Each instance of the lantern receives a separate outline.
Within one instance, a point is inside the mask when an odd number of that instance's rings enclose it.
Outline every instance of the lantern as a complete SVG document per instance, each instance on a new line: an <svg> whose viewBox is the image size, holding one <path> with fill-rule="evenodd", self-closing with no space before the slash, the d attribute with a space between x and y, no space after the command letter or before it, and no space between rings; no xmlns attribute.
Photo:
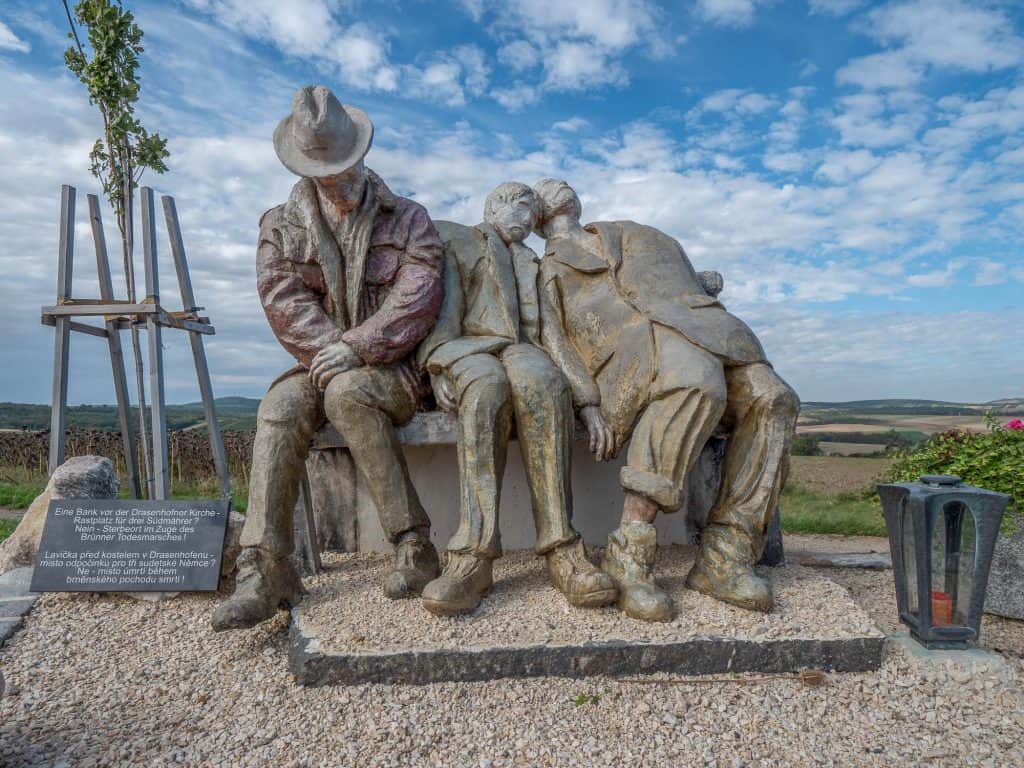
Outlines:
<svg viewBox="0 0 1024 768"><path fill-rule="evenodd" d="M882 484L877 487L882 502L890 544L899 617L909 628L911 635L929 649L964 649L978 638L990 566L1004 511L1009 500L1007 495L962 484L958 476L924 475L919 483Z"/></svg>

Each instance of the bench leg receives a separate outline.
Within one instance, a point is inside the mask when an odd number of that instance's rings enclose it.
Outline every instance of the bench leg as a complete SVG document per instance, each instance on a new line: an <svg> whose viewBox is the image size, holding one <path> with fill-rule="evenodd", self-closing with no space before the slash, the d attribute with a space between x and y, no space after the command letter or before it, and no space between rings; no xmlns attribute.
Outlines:
<svg viewBox="0 0 1024 768"><path fill-rule="evenodd" d="M299 499L293 516L296 548L293 556L296 561L297 568L302 575L315 575L323 570L320 554L320 548L314 514L308 471L304 470L300 479Z"/></svg>
<svg viewBox="0 0 1024 768"><path fill-rule="evenodd" d="M324 551L356 552L358 548L357 472L349 450L342 448L311 450L306 466L312 491L313 507L320 547Z"/></svg>

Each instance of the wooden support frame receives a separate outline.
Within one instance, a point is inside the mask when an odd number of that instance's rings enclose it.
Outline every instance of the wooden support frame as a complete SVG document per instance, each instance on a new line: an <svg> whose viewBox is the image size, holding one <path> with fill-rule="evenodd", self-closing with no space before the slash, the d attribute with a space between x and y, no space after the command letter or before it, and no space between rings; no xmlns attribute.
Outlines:
<svg viewBox="0 0 1024 768"><path fill-rule="evenodd" d="M51 435L49 457L49 475L64 462L69 356L71 323L70 318L60 317L55 320L55 338L53 380L51 402ZM75 205L76 189L69 185L62 185L61 192L57 286L57 302L65 301L70 298L73 268Z"/></svg>
<svg viewBox="0 0 1024 768"><path fill-rule="evenodd" d="M130 400L119 329L114 319L107 318L104 334L107 338L115 393L119 427L122 435L122 445L128 478L132 494L136 499L142 495L135 448L135 441L130 418ZM87 196L97 265L97 271L101 296L104 301L111 301L115 298L100 210L99 199L94 193Z"/></svg>
<svg viewBox="0 0 1024 768"><path fill-rule="evenodd" d="M76 190L67 184L61 187L60 229L56 304L41 308L41 323L55 327L49 470L51 474L65 459L69 349L71 332L107 339L129 484L134 496L141 499L142 493L130 415L131 409L120 331L143 325L147 331L151 402L150 415L154 471L147 491L151 499L166 499L169 495L168 443L163 366L162 328L171 328L188 332L215 463L224 499L232 499L226 453L217 421L212 387L202 336L215 334L214 327L196 304L174 201L170 196L161 197L183 304L182 311L170 311L160 305L155 213L153 189L144 186L140 191L146 296L142 303L115 299L98 196L88 195L90 221L96 256L100 298L74 299L71 294L73 263ZM103 319L103 327L77 321L76 317L94 317Z"/></svg>
<svg viewBox="0 0 1024 768"><path fill-rule="evenodd" d="M222 495L226 498L231 498L231 488L226 453L220 431L217 427L216 411L210 376L202 338L202 332L194 328L186 328L189 332L189 338L209 435L211 450L220 482ZM161 199L179 285L184 313L198 311L192 286L175 203L172 197L164 195Z"/></svg>
<svg viewBox="0 0 1024 768"><path fill-rule="evenodd" d="M162 327L151 314L146 319L150 379L152 459L153 463L149 498L161 500L167 499L169 494L168 440L167 436L163 363ZM143 253L146 293L146 302L159 306L159 283L153 193L150 187L143 187L140 194Z"/></svg>

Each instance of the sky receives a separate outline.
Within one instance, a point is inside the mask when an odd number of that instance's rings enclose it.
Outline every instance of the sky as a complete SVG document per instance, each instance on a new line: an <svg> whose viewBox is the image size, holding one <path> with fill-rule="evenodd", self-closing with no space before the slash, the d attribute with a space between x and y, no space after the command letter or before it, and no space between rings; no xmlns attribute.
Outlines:
<svg viewBox="0 0 1024 768"><path fill-rule="evenodd" d="M681 3L646 0L169 0L128 3L145 33L139 113L145 126L169 139L169 173L144 176L143 183L176 198L196 294L218 331L206 344L216 394L260 397L274 377L293 363L268 329L255 289L255 245L260 214L285 200L296 179L276 159L270 136L299 86L319 83L370 114L377 132L367 162L397 192L423 203L434 218L478 223L487 192L502 181L563 177L580 193L586 220L634 220L665 231L680 241L697 269L718 269L726 280L721 300L756 330L777 370L806 401L909 397L976 402L1024 394L1024 6L1012 0L690 0ZM39 307L55 300L60 184L79 189L74 296L98 295L84 196L100 189L88 172L88 152L102 128L81 84L62 66L68 25L60 2L4 0L0 16L0 401L47 402L51 384L53 330L39 324ZM90 336L73 336L70 403L114 401L105 342ZM199 399L187 341L179 331L164 332L168 403ZM158 229L164 305L180 308L166 233ZM114 257L115 285L124 297L123 274ZM107 210L107 241L119 242Z"/></svg>

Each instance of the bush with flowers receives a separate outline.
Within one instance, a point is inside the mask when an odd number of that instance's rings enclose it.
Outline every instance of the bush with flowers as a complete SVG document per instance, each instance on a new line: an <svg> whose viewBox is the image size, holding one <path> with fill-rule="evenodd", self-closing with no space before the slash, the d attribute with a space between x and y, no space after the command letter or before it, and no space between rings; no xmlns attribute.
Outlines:
<svg viewBox="0 0 1024 768"><path fill-rule="evenodd" d="M922 474L946 474L959 476L968 484L1011 495L1011 501L1005 520L1012 529L1024 514L1024 420L1016 418L1002 424L989 414L985 416L989 431L980 433L953 430L934 435L928 440L909 450L897 453L888 478L897 482L917 481Z"/></svg>

